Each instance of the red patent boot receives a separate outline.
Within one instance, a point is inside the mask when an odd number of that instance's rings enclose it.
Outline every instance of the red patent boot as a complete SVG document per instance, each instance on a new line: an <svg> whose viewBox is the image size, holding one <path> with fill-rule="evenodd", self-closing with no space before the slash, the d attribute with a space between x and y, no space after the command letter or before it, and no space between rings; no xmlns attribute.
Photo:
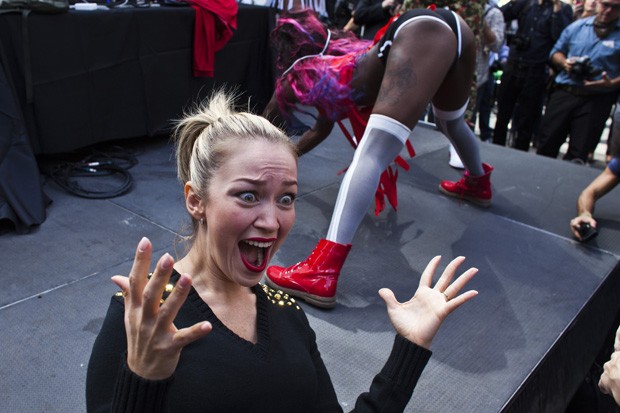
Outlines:
<svg viewBox="0 0 620 413"><path fill-rule="evenodd" d="M446 195L467 200L477 205L484 207L488 207L491 205L492 193L490 179L490 175L494 168L490 164L482 163L484 174L480 176L471 176L467 170L459 181L455 182L445 180L440 183L439 190Z"/></svg>
<svg viewBox="0 0 620 413"><path fill-rule="evenodd" d="M344 245L323 239L321 239L309 257L305 260L287 268L276 266L272 266L267 269L266 284L270 287L296 297L302 298L309 303L322 308L333 308L336 304L336 293L337 283L340 271L351 248L351 244Z"/></svg>

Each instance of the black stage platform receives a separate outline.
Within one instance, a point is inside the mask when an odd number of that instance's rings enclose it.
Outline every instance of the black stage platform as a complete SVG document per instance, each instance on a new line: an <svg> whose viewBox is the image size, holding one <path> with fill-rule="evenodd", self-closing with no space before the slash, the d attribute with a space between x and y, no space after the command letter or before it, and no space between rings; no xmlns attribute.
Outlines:
<svg viewBox="0 0 620 413"><path fill-rule="evenodd" d="M399 213L386 210L379 218L369 213L358 231L339 286L338 307L328 312L304 305L345 411L350 410L358 393L366 390L388 354L393 334L377 289L390 286L402 301L415 291L420 273L433 255L442 254L444 266L454 256L466 255L468 265L481 269L472 284L481 294L449 318L432 345L433 354L407 411L426 412L562 412L612 329L620 303L620 207L620 190L611 193L597 204L601 233L589 246L572 241L567 224L574 213L577 194L601 171L483 143L482 156L496 167L492 180L496 195L491 209L480 209L442 195L436 190L440 179L459 177L459 173L448 166L447 140L432 128L420 126L412 139L418 155L410 161L411 171L399 173ZM109 276L129 271L135 245L143 234L151 239L158 255L172 250L176 233L186 222L180 186L176 183L170 145L164 140L151 140L138 144L140 164L131 170L137 181L132 193L110 200L87 200L68 196L48 181L44 189L54 202L48 209L48 219L33 234L21 235L5 234L0 237L3 293L0 297L0 328L3 346L0 362L2 410L7 411L75 412L84 410L84 381L90 350L115 287ZM300 159L300 196L297 206L297 223L274 262L290 264L305 257L326 232L341 178L335 173L347 166L353 152L344 138L335 135L311 153Z"/></svg>

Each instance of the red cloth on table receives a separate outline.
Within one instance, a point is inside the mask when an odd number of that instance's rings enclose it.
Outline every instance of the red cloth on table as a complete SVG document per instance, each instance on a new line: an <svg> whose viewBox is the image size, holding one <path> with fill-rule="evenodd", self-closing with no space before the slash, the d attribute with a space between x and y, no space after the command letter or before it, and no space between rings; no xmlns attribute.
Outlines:
<svg viewBox="0 0 620 413"><path fill-rule="evenodd" d="M214 77L215 53L224 47L230 39L237 27L237 19L238 5L235 0L191 0L190 3L195 11L194 44L193 51L193 75L196 77Z"/></svg>

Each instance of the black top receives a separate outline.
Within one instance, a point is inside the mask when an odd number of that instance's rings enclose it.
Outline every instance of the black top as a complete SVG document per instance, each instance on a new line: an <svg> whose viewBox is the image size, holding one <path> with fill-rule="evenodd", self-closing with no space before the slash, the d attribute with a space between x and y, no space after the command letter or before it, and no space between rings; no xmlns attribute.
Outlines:
<svg viewBox="0 0 620 413"><path fill-rule="evenodd" d="M518 19L518 27L516 35L517 42L511 40L508 60L518 63L529 64L542 64L548 61L550 51L564 28L572 22L572 7L562 2L560 12L553 13L553 2L549 0L544 0L540 6L538 0L515 0L509 2L501 8L506 23Z"/></svg>
<svg viewBox="0 0 620 413"><path fill-rule="evenodd" d="M101 330L95 342L88 368L86 388L87 408L89 412L113 411L118 412L162 411L185 412L342 412L329 376L316 345L315 335L304 313L293 299L261 285L252 288L257 297L257 343L253 344L236 335L221 322L193 288L175 320L175 325L180 329L208 319L214 327L211 333L184 348L174 375L167 380L157 381L145 380L131 372L126 365L126 340L123 317L124 305L122 296L117 295L113 297ZM405 408L431 352L397 335L387 363L373 381L370 391L359 396L354 410L359 412L374 411L380 406L382 412L400 412ZM173 273L173 282L178 281L179 273Z"/></svg>
<svg viewBox="0 0 620 413"><path fill-rule="evenodd" d="M372 40L379 29L389 22L391 16L389 8L384 9L382 6L382 0L359 0L354 11L354 22L359 25L364 27L362 38Z"/></svg>

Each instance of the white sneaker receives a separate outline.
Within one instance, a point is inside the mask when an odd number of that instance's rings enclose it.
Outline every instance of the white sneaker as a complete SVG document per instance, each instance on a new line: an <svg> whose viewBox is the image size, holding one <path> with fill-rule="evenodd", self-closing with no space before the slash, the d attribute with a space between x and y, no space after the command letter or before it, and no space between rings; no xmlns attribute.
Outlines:
<svg viewBox="0 0 620 413"><path fill-rule="evenodd" d="M450 153L449 165L454 168L459 169L464 169L464 166L460 158L453 145L451 144L449 145Z"/></svg>

